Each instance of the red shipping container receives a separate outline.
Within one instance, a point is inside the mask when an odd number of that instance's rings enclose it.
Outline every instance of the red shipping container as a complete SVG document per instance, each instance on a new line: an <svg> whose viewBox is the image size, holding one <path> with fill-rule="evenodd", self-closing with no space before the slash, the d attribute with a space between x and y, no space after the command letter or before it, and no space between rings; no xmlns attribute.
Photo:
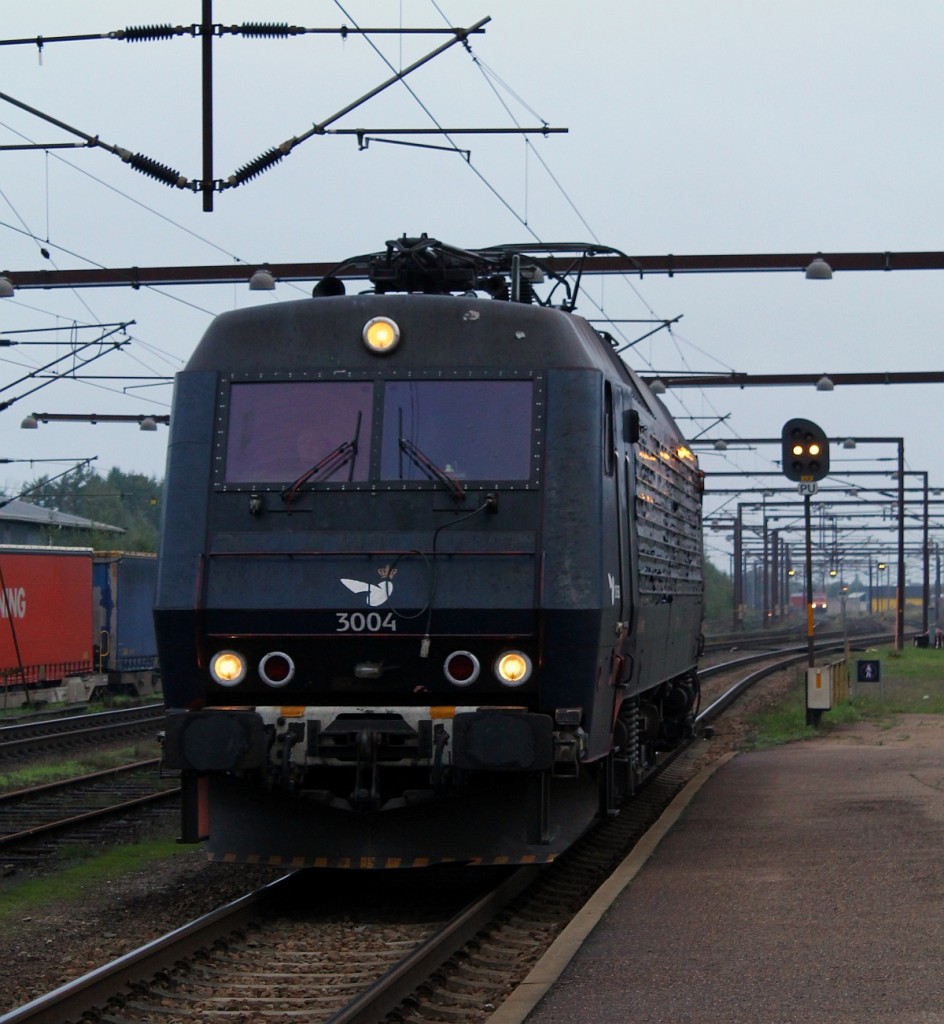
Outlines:
<svg viewBox="0 0 944 1024"><path fill-rule="evenodd" d="M91 672L93 631L92 610L92 551L84 549L5 547L0 549L0 676L8 683L20 683L19 665L24 668L27 683L53 682L67 675Z"/></svg>

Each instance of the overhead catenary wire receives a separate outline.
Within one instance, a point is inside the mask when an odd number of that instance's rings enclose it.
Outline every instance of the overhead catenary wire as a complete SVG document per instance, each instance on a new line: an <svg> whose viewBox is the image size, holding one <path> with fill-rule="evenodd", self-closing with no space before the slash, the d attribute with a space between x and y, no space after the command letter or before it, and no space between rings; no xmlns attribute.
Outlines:
<svg viewBox="0 0 944 1024"><path fill-rule="evenodd" d="M496 81L525 108L533 116L547 125L547 122L484 63L473 50L467 38L463 44L474 64L517 129L521 127L510 108L496 87ZM527 153L533 153L560 194L589 233L593 241L601 244L598 236L565 188L543 157L533 145L528 137L524 135L524 141ZM660 319L634 283L629 279L628 275L622 274L621 278L653 317ZM517 214L506 200L499 196L506 208L513 213L535 240L542 241L528 222L527 217ZM430 0L432 6L447 24L451 24L436 0ZM478 170L467 161L481 179L485 180ZM594 306L603 314L603 309L601 305L594 302ZM339 0L335 0L336 5L340 7Z"/></svg>
<svg viewBox="0 0 944 1024"><path fill-rule="evenodd" d="M534 146L531 146L529 142L525 142L528 147L527 153L536 152ZM566 192L563 188L563 186L560 187L561 194L569 203L569 198L566 194ZM528 228L530 233L532 237L536 238L538 237L538 233ZM551 176L554 181L558 180L551 174L550 169L546 164L546 169ZM574 211L578 216L581 216L579 211L576 210L575 205L571 204ZM520 222L524 225L527 219L526 215L523 219L519 217ZM369 31L367 30L355 29L354 31L361 32L361 33ZM546 163L539 155L539 160L544 164ZM506 203L507 209L511 209L511 205ZM143 36L139 36L141 37L136 41L141 41L143 38ZM582 216L582 220L585 224L587 223ZM678 399L680 397L677 395L673 396ZM476 173L480 173L478 169L476 169ZM204 310L209 313L209 310ZM590 229L588 224L588 230ZM168 296L171 297L176 297L174 296ZM144 28L149 28L148 26ZM249 33L250 35L253 33ZM491 187L490 185L489 183L489 187ZM81 172L84 173L86 172Z"/></svg>
<svg viewBox="0 0 944 1024"><path fill-rule="evenodd" d="M136 169L169 185L181 188L187 187L189 183L185 177L172 169L163 165L141 153L134 154L128 149L103 141L99 138L54 117L4 92L0 92L0 99L41 119L58 127L71 134L83 139L88 147L93 148L98 147L118 157Z"/></svg>
<svg viewBox="0 0 944 1024"><path fill-rule="evenodd" d="M102 347L108 338L122 330L125 325L121 325L103 333L100 337L70 347L69 352L46 363L42 366L25 374L16 380L4 385L0 386L0 394L30 380L38 379L39 375L71 357L73 361L82 353L94 346L100 346L98 353L83 358L77 365L84 366L128 344L127 340L110 341L107 347ZM0 402L0 412L5 410L21 399L47 386L55 380L62 380L69 373L48 378L26 391L11 398Z"/></svg>
<svg viewBox="0 0 944 1024"><path fill-rule="evenodd" d="M205 112L204 139L204 171L202 179L190 179L175 169L145 154L104 142L100 138L40 110L6 93L0 92L0 99L84 140L85 146L102 148L119 157L132 168L168 186L207 193L239 186L252 180L276 165L299 145L315 135L324 135L330 125L426 64L472 33L482 30L492 18L484 17L468 28L453 28L447 33L451 38L354 101L304 132L270 148L239 168L227 178L218 181L209 179L206 158L211 149ZM136 27L107 34L106 38L121 38L129 41L164 40L188 33L195 36L222 35L231 32L268 38L306 33L303 28L272 24L248 23L241 26L203 25L180 26L162 25ZM209 52L204 50L205 104ZM86 38L103 38L97 34ZM211 202L204 209L213 209Z"/></svg>
<svg viewBox="0 0 944 1024"><path fill-rule="evenodd" d="M40 35L0 40L0 46L12 46L31 45L40 49L47 44L60 42L121 41L132 43L146 41L165 41L188 35L197 38L203 33L203 25L195 23L188 25L173 25L166 23L155 25L132 26L105 32L47 36ZM397 28L383 27L361 28L343 25L336 27L305 27L280 23L245 22L240 24L215 24L211 26L212 34L218 36L229 35L260 38L285 38L293 36L316 34L330 34L345 37L351 34L401 34L406 35L443 34L446 30L431 28Z"/></svg>
<svg viewBox="0 0 944 1024"><path fill-rule="evenodd" d="M525 222L511 204L471 161L464 161L480 181L512 216L520 223L537 242L541 240L538 236ZM400 82L434 125L442 131L442 126L432 112L407 82L401 79ZM395 71L394 67L386 57L367 35L365 37L367 42L375 52L391 71ZM349 20L352 16L347 12L339 0L334 0L335 5ZM452 148L461 154L461 150L449 136L444 135Z"/></svg>
<svg viewBox="0 0 944 1024"><path fill-rule="evenodd" d="M48 154L60 163L79 174L86 177L157 218L231 259L248 267L250 262L189 227L175 220L152 206L125 192L98 176L56 154ZM28 137L7 123L0 120L0 126L21 138L28 140ZM30 141L34 147L39 148L39 144ZM94 261L86 260L94 265Z"/></svg>

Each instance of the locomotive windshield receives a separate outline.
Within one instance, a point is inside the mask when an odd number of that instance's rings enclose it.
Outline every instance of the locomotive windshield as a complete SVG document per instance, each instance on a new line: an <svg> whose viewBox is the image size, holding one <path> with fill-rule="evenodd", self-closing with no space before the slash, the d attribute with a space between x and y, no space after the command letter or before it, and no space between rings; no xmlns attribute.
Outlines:
<svg viewBox="0 0 944 1024"><path fill-rule="evenodd" d="M531 481L535 469L532 448L535 431L535 381L528 379L413 379L405 380L365 381L233 381L228 389L228 412L220 422L226 452L219 465L224 485L287 485L290 489L313 484L332 486L398 481L428 485L431 479L492 483ZM379 400L384 411L379 424L372 415Z"/></svg>
<svg viewBox="0 0 944 1024"><path fill-rule="evenodd" d="M224 478L231 483L249 483L261 481L293 481L312 470L316 480L364 481L368 479L373 385L369 382L353 381L333 382L235 382L230 391L229 433Z"/></svg>
<svg viewBox="0 0 944 1024"><path fill-rule="evenodd" d="M423 480L427 475L419 461L408 457L410 448L417 448L433 463L454 479L506 481L528 479L530 475L531 449L532 385L530 381L481 380L471 381L388 381L385 388L381 474L382 480Z"/></svg>

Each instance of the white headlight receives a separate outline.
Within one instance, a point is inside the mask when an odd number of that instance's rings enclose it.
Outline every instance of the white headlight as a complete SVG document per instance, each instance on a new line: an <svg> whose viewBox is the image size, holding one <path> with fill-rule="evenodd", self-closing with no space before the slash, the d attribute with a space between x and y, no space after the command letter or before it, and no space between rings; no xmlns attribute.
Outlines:
<svg viewBox="0 0 944 1024"><path fill-rule="evenodd" d="M500 682L508 687L516 687L526 682L530 677L532 670L531 659L524 653L520 651L507 651L498 656L494 664L494 671Z"/></svg>
<svg viewBox="0 0 944 1024"><path fill-rule="evenodd" d="M212 657L210 664L210 672L214 680L221 685L229 687L237 685L246 677L246 660L237 652L227 650L219 652Z"/></svg>

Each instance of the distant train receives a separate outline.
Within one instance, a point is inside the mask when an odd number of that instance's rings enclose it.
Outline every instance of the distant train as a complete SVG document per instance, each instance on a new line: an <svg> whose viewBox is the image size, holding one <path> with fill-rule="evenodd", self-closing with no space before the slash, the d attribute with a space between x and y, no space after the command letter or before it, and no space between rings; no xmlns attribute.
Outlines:
<svg viewBox="0 0 944 1024"><path fill-rule="evenodd" d="M305 299L226 313L214 321L176 381L164 494L155 618L166 705L165 764L183 770L183 839L206 840L214 860L319 866L404 867L451 861L487 864L550 861L602 814L615 811L662 751L690 735L700 692L696 670L702 613L701 473L668 412L620 358L611 339L574 314L572 292L562 309L537 300L535 284L554 277L549 261L527 247L464 251L424 237L389 242L386 251L342 264ZM367 278L371 293L346 296L343 277Z"/></svg>
<svg viewBox="0 0 944 1024"><path fill-rule="evenodd" d="M153 612L157 564L155 555L114 552L94 552L89 548L0 545L0 681L7 706L29 699L84 700L109 693L153 695L159 691Z"/></svg>

